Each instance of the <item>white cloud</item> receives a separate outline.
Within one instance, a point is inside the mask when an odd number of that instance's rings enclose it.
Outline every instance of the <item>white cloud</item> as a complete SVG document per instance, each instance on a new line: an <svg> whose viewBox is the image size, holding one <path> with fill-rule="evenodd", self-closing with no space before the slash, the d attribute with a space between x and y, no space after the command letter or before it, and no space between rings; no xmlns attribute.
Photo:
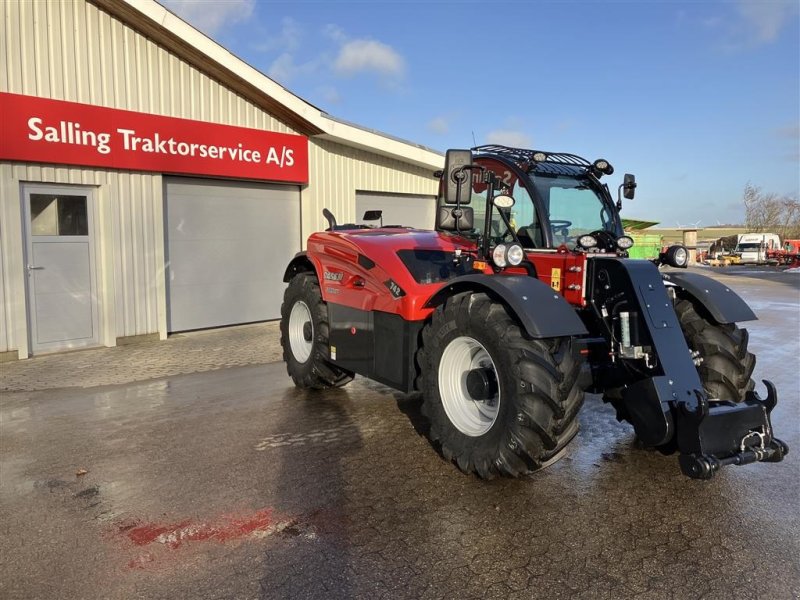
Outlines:
<svg viewBox="0 0 800 600"><path fill-rule="evenodd" d="M747 0L738 0L737 7L740 16L744 22L750 42L756 45L768 43L775 41L784 27L796 19L800 8L796 0L781 1Z"/></svg>
<svg viewBox="0 0 800 600"><path fill-rule="evenodd" d="M388 77L401 78L405 72L405 60L390 46L374 40L356 39L343 44L334 63L335 70L341 75L351 75L361 72L373 72Z"/></svg>
<svg viewBox="0 0 800 600"><path fill-rule="evenodd" d="M213 35L227 26L244 21L250 18L255 6L255 0L162 0L164 5L195 27L209 35Z"/></svg>
<svg viewBox="0 0 800 600"><path fill-rule="evenodd" d="M486 133L486 143L503 145L520 148L528 148L532 147L532 140L530 136L516 129L496 129Z"/></svg>
<svg viewBox="0 0 800 600"><path fill-rule="evenodd" d="M443 135L448 133L450 128L450 124L447 118L442 116L438 116L429 121L427 125L427 129L432 132L438 134Z"/></svg>
<svg viewBox="0 0 800 600"><path fill-rule="evenodd" d="M276 58L271 64L267 71L269 77L285 85L294 78L298 76L309 76L317 72L323 62L321 58L315 59L302 63L296 63L293 55L289 53L283 53Z"/></svg>
<svg viewBox="0 0 800 600"><path fill-rule="evenodd" d="M339 44L343 44L347 42L349 38L345 33L342 28L334 24L327 24L323 29L323 33L328 37L335 42Z"/></svg>
<svg viewBox="0 0 800 600"><path fill-rule="evenodd" d="M290 80L292 75L294 74L295 67L294 60L291 54L285 53L278 56L272 63L268 69L267 74L271 78L284 83Z"/></svg>
<svg viewBox="0 0 800 600"><path fill-rule="evenodd" d="M303 33L299 25L291 18L287 17L282 19L280 32L276 35L267 35L266 39L253 45L253 48L259 51L268 53L275 51L279 51L283 53L290 53L294 52L299 48Z"/></svg>

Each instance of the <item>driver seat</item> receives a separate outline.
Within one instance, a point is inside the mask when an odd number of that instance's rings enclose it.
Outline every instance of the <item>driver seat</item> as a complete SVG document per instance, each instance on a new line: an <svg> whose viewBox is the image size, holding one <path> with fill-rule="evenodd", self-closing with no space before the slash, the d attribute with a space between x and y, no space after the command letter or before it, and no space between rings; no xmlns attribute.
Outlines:
<svg viewBox="0 0 800 600"><path fill-rule="evenodd" d="M529 225L518 228L517 235L524 248L539 248L543 247L542 233L540 228L537 226L533 226Z"/></svg>

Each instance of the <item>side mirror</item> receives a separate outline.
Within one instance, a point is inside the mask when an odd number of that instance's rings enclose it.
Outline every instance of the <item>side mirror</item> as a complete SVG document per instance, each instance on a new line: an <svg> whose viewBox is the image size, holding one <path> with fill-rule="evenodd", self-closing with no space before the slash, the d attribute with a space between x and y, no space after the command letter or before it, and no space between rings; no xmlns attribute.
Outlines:
<svg viewBox="0 0 800 600"><path fill-rule="evenodd" d="M635 176L632 174L624 174L623 190L623 194L624 198L631 200L634 198L635 192L637 185L635 181Z"/></svg>
<svg viewBox="0 0 800 600"><path fill-rule="evenodd" d="M446 154L444 173L445 180L444 185L444 200L446 204L456 204L458 200L462 204L469 204L471 199L472 183L471 171L467 169L461 170L462 167L472 164L472 154L470 150L448 150Z"/></svg>

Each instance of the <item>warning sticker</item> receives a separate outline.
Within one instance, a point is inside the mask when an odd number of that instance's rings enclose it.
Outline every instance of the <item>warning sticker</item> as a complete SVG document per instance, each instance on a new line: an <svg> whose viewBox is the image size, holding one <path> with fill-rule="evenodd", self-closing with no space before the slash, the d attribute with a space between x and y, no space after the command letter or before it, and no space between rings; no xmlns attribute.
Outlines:
<svg viewBox="0 0 800 600"><path fill-rule="evenodd" d="M555 290L560 291L561 285L561 268L552 268L551 273L551 288Z"/></svg>

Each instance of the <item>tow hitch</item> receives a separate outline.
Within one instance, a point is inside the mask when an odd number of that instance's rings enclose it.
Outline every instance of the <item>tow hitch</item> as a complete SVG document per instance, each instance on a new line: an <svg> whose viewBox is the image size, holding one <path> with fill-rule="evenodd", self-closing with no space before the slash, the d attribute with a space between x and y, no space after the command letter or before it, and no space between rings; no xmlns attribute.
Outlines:
<svg viewBox="0 0 800 600"><path fill-rule="evenodd" d="M678 446L680 450L679 463L683 473L693 479L711 479L721 467L728 465L742 465L757 462L781 462L789 450L786 444L773 436L770 415L777 402L776 388L770 381L764 380L767 391L767 399L762 399L756 391L749 391L742 403L709 403L704 394L696 390L697 403L693 409L687 404L681 404L678 408Z"/></svg>

